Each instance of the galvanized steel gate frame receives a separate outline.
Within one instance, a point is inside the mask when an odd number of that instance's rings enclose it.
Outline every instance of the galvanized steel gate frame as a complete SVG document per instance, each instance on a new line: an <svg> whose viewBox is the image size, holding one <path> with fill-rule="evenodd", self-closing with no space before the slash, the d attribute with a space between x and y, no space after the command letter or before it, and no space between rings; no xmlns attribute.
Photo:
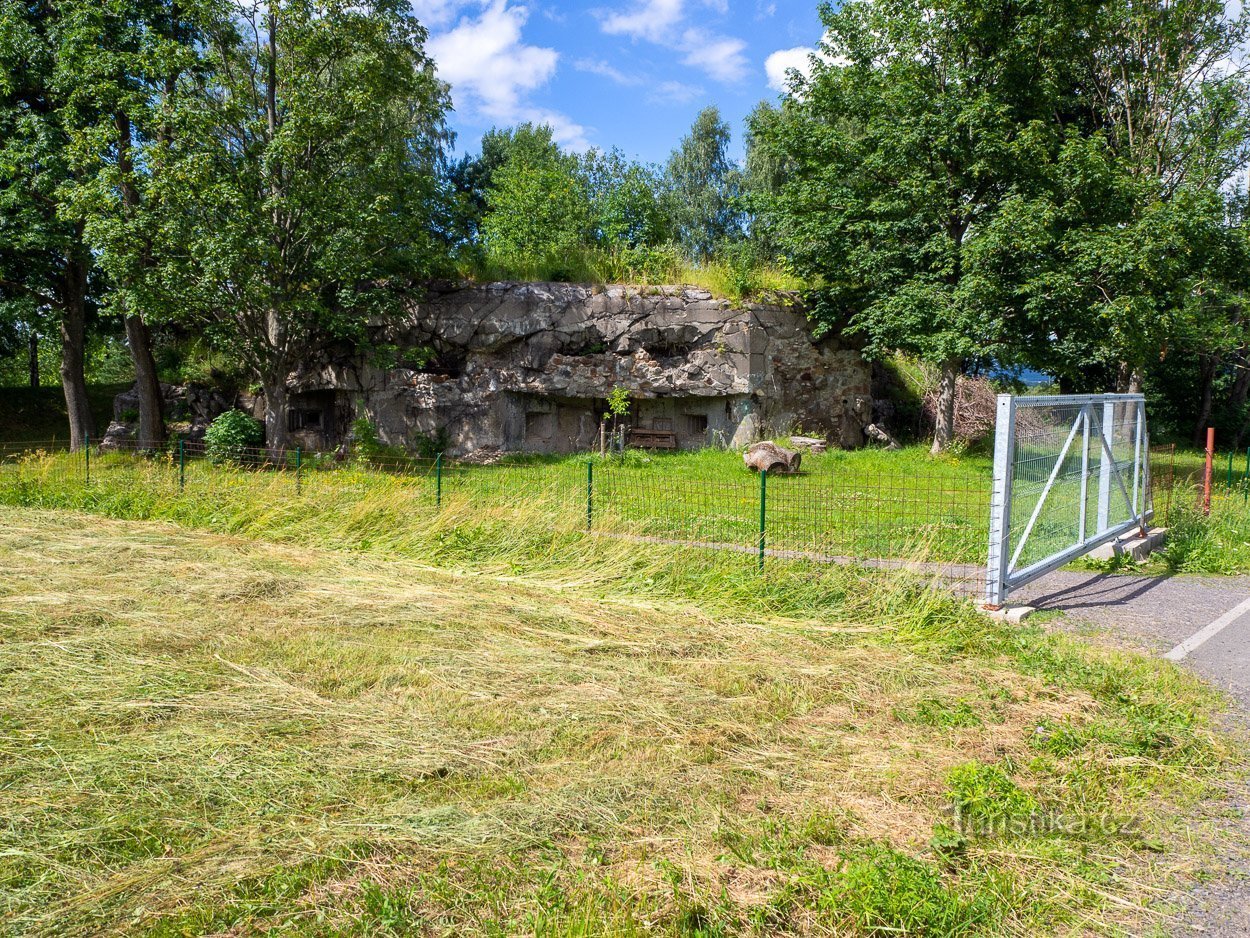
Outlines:
<svg viewBox="0 0 1250 938"><path fill-rule="evenodd" d="M986 584L986 608L1000 609L1012 591L1135 529L1143 534L1154 513L1150 502L1149 443L1143 394L1019 396L1003 394L997 397L997 408L990 529ZM1012 548L1014 535L1011 522L1017 419L1022 408L1080 407L1029 519ZM1017 570L1016 565L1079 433L1081 451L1079 535L1075 542ZM1116 407L1133 407L1133 453L1131 479L1126 482L1123 470L1129 468L1115 458L1113 436ZM1092 536L1087 536L1087 510L1091 456L1091 435L1098 437L1093 445L1098 452L1098 496L1096 525ZM1122 497L1129 516L1112 524L1113 502ZM1102 418L1094 421L1099 408Z"/></svg>

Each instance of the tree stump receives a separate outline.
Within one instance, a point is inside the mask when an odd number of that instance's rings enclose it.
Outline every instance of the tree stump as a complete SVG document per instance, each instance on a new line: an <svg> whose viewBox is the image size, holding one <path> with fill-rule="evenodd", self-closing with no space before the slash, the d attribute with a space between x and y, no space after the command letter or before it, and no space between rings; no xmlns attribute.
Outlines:
<svg viewBox="0 0 1250 938"><path fill-rule="evenodd" d="M767 471L771 473L793 473L799 470L802 457L802 453L787 450L771 442L767 441L753 444L743 453L745 465L753 471Z"/></svg>

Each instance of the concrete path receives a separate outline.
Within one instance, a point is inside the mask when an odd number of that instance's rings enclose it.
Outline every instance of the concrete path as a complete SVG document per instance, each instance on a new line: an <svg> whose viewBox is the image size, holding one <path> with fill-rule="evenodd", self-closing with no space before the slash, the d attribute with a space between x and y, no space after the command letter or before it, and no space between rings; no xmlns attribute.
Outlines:
<svg viewBox="0 0 1250 938"><path fill-rule="evenodd" d="M1058 571L1012 594L1011 603L1032 605L1041 610L1062 611L1068 624L1094 624L1135 646L1180 662L1224 689L1240 705L1229 717L1235 731L1250 732L1250 578L1153 577L1077 573ZM1186 911L1166 928L1168 934L1241 938L1250 935L1250 860L1244 852L1224 858L1228 874L1200 887L1190 895L1177 898ZM1250 845L1250 792L1243 790L1230 793L1228 816L1214 815L1211 822L1226 827L1243 846Z"/></svg>

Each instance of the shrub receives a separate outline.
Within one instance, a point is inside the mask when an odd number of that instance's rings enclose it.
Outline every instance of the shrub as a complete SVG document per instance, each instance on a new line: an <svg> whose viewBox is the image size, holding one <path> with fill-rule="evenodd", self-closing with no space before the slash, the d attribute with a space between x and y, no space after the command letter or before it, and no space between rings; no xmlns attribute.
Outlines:
<svg viewBox="0 0 1250 938"><path fill-rule="evenodd" d="M205 433L205 448L207 456L213 464L233 463L238 464L247 461L249 455L248 450L263 446L265 441L263 424L238 409L225 412L216 417Z"/></svg>
<svg viewBox="0 0 1250 938"><path fill-rule="evenodd" d="M433 459L445 451L450 445L450 435L445 427L440 427L432 434L417 432L412 439L414 450L419 457L425 459Z"/></svg>

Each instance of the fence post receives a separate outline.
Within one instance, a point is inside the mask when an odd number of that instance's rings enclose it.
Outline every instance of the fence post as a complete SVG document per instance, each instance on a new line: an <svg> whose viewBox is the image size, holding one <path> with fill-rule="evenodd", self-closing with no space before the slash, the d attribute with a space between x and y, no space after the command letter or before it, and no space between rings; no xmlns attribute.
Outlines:
<svg viewBox="0 0 1250 938"><path fill-rule="evenodd" d="M1210 514L1212 488L1215 439L1215 427L1208 427L1207 434L1203 480L1203 512L1205 516Z"/></svg>
<svg viewBox="0 0 1250 938"><path fill-rule="evenodd" d="M1246 468L1243 474L1243 503L1250 501L1250 446L1246 451Z"/></svg>
<svg viewBox="0 0 1250 938"><path fill-rule="evenodd" d="M302 446L297 446L296 453L296 488L297 496L302 494Z"/></svg>
<svg viewBox="0 0 1250 938"><path fill-rule="evenodd" d="M1228 460L1226 483L1227 487L1231 488L1233 483L1233 464L1234 450L1230 448Z"/></svg>
<svg viewBox="0 0 1250 938"><path fill-rule="evenodd" d="M435 466L436 486L436 508L441 508L441 487L442 464L443 455L440 451L436 456Z"/></svg>
<svg viewBox="0 0 1250 938"><path fill-rule="evenodd" d="M593 460L587 460L586 490L587 495L586 506L586 522L588 531L592 529L593 515Z"/></svg>
<svg viewBox="0 0 1250 938"><path fill-rule="evenodd" d="M184 440L179 439L178 443L179 465L179 488L180 492L185 490L185 453Z"/></svg>
<svg viewBox="0 0 1250 938"><path fill-rule="evenodd" d="M89 434L84 434L84 439L83 448L85 459L85 479L86 483L90 484L90 438Z"/></svg>
<svg viewBox="0 0 1250 938"><path fill-rule="evenodd" d="M1007 596L1006 580L1009 557L1010 526L1009 519L1013 468L1015 403L1012 394L999 394L997 400L989 547L987 556L986 607L1000 609Z"/></svg>
<svg viewBox="0 0 1250 938"><path fill-rule="evenodd" d="M757 566L759 572L763 572L766 552L766 517L767 495L767 482L768 470L764 468L760 472L759 526L758 547L758 559Z"/></svg>

